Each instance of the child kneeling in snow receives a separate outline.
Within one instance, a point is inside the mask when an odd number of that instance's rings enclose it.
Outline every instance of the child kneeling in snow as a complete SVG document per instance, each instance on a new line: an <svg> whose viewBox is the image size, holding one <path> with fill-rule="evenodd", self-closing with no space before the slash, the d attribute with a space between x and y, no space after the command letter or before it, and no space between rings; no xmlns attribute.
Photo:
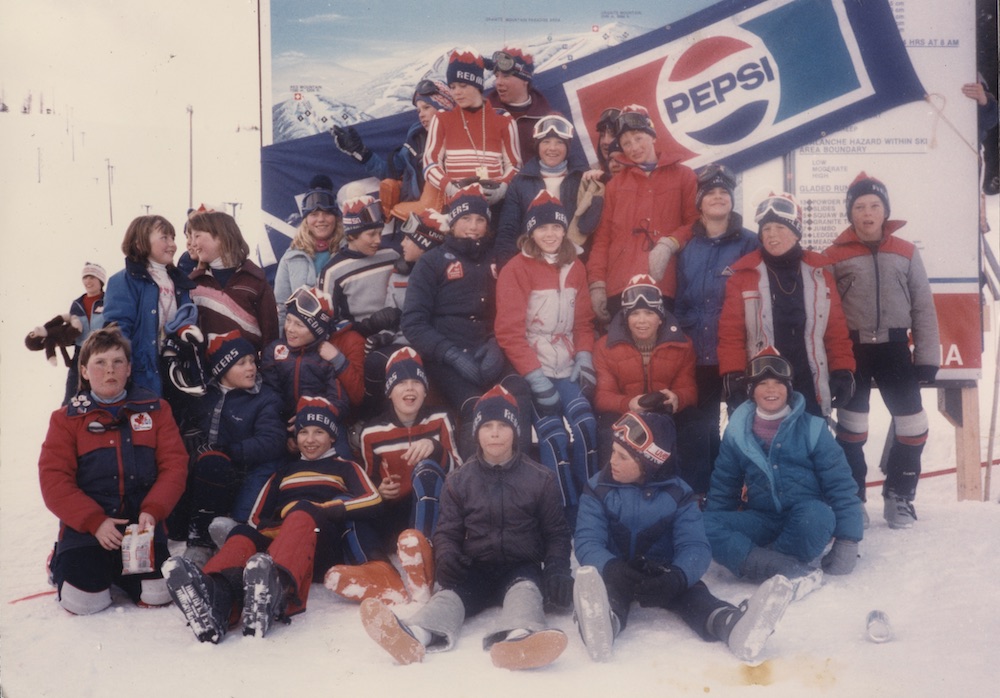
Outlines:
<svg viewBox="0 0 1000 698"><path fill-rule="evenodd" d="M581 499L575 537L576 554L581 566L577 573L574 595L575 612L588 653L596 662L610 659L613 640L625 628L631 603L637 600L641 606L667 609L679 615L705 641L726 641L734 654L744 661L755 659L793 597L794 588L787 578L775 575L738 608L714 597L701 579L712 559L696 497L678 474L671 455L676 448L676 434L672 419L665 414L629 411L612 426L613 443L610 463L591 479Z"/></svg>
<svg viewBox="0 0 1000 698"><path fill-rule="evenodd" d="M220 642L224 637L237 610L242 605L243 635L264 635L275 620L287 621L288 616L305 610L310 584L335 564L348 559L355 563L359 552L344 531L354 522L376 515L382 502L377 490L359 465L339 458L334 449L337 429L333 407L325 399L305 397L300 401L295 423L297 444L302 459L286 465L268 480L257 499L249 524L236 525L220 550L200 570L192 560L175 555L162 565L167 587L199 641Z"/></svg>
<svg viewBox="0 0 1000 698"><path fill-rule="evenodd" d="M476 402L472 426L478 445L477 454L447 478L441 502L441 514L434 536L436 577L441 589L405 623L377 599L367 599L361 606L362 621L369 635L402 665L422 660L426 650L449 650L456 641L465 617L501 604L496 630L482 641L495 666L518 670L543 666L557 659L568 642L560 630L546 628L542 601L555 608L569 608L573 582L570 572L570 532L564 515L559 487L552 472L516 450L519 421L517 403L507 390L497 385Z"/></svg>

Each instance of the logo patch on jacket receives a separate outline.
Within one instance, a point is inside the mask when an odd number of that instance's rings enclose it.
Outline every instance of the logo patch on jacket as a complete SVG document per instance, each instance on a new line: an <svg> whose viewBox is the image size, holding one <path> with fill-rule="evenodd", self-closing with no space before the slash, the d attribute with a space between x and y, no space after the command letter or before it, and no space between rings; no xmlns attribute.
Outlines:
<svg viewBox="0 0 1000 698"><path fill-rule="evenodd" d="M283 361L288 358L289 354L289 349L287 345L283 344L279 344L275 346L274 352L274 356L275 360Z"/></svg>
<svg viewBox="0 0 1000 698"><path fill-rule="evenodd" d="M151 416L145 412L141 412L130 415L130 422L132 430L136 432L148 431L152 429L153 425Z"/></svg>
<svg viewBox="0 0 1000 698"><path fill-rule="evenodd" d="M721 272L720 275L726 277L732 276L734 273L731 268L731 267L727 265Z"/></svg>
<svg viewBox="0 0 1000 698"><path fill-rule="evenodd" d="M449 280L457 280L464 277L464 270L461 261L455 261L448 265L446 269L446 278Z"/></svg>

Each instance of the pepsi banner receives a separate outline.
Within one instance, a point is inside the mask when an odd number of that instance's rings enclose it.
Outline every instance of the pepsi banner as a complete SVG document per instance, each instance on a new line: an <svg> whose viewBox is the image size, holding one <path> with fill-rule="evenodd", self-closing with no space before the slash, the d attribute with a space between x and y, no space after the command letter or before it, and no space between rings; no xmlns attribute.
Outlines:
<svg viewBox="0 0 1000 698"><path fill-rule="evenodd" d="M573 63L561 76L563 95L568 111L579 128L589 160L595 161L596 123L603 108L635 103L645 106L656 124L662 150L673 148L688 165L695 166L711 161L723 161L739 171L787 153L826 134L899 105L924 98L925 92L911 65L888 3L883 0L772 0L757 3L723 2L675 24Z"/></svg>

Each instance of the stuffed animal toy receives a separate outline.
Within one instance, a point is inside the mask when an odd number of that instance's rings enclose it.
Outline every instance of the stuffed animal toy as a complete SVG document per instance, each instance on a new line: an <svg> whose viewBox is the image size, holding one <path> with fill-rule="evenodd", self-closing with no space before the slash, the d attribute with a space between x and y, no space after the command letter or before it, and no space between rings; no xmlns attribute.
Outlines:
<svg viewBox="0 0 1000 698"><path fill-rule="evenodd" d="M47 360L54 366L58 365L55 357L56 347L60 350L67 368L72 364L66 348L73 345L82 332L82 324L78 318L69 314L64 314L55 317L40 327L32 329L25 338L25 346L32 351L44 350Z"/></svg>

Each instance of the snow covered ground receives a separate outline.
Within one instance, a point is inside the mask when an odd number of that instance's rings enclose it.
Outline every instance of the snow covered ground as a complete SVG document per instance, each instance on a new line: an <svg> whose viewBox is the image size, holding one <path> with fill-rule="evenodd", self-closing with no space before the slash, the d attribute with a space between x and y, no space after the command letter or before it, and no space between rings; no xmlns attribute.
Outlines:
<svg viewBox="0 0 1000 698"><path fill-rule="evenodd" d="M363 633L356 606L340 601L321 586L312 591L309 610L262 640L231 636L218 646L198 644L175 608L139 609L126 602L94 617L76 618L61 610L46 586L44 564L57 524L40 499L36 464L49 413L60 401L65 372L24 349L23 338L30 328L65 310L82 291L78 274L85 259L103 263L111 274L121 267L120 241L129 219L150 209L179 223L187 201L187 127L183 96L171 99L173 126L164 126L165 97L151 108L135 82L128 118L76 111L73 118L0 114L0 190L3 194L0 305L0 693L10 697L142 695L151 698L179 696L394 695L478 696L553 695L572 690L576 696L652 695L887 696L993 696L1000 681L1000 606L996 589L1000 573L1000 482L993 483L993 502L957 502L954 474L922 480L916 505L920 520L912 531L890 531L883 523L877 489L868 506L873 523L861 546L862 558L853 576L830 579L823 588L791 606L756 667L741 664L720 644L707 644L664 611L636 609L608 664L591 663L568 615L551 619L571 637L566 653L547 669L519 674L494 669L480 643L496 615L491 611L469 621L457 649L409 667L398 667ZM196 202L243 201L237 216L248 237L256 240L259 175L256 133L235 132L235 126L256 108L253 84L244 83L214 106L233 118L212 120L196 100ZM955 467L954 432L935 410L936 390L923 393L931 419L931 436L924 457L926 471ZM982 452L985 459L997 335L987 333L981 396ZM716 595L737 603L753 590L713 564L705 580ZM891 642L876 645L865 638L865 617L873 608L887 612L896 635ZM875 408L869 460L876 463L889 418ZM109 224L106 158L114 165L114 225ZM999 198L988 200L994 248L1000 231ZM205 82L227 83L206 72Z"/></svg>

